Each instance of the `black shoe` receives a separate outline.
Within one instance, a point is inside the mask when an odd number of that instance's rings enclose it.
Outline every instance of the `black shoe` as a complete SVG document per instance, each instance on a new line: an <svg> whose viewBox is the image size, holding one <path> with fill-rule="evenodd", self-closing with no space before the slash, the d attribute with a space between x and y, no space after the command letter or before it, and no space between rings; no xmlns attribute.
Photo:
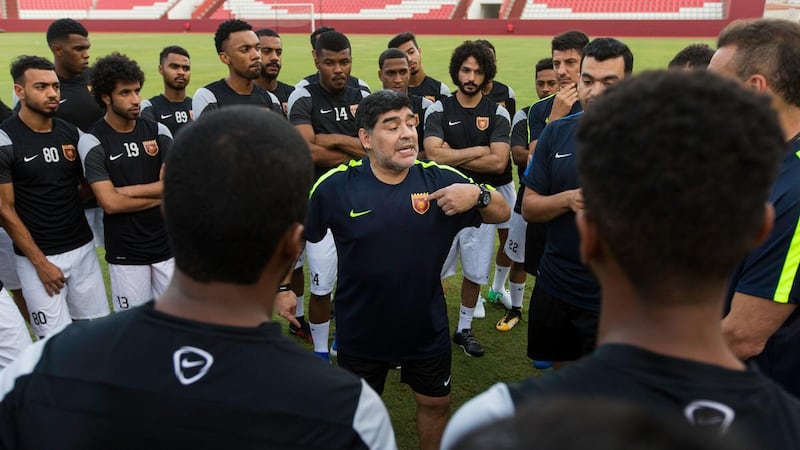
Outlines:
<svg viewBox="0 0 800 450"><path fill-rule="evenodd" d="M479 357L484 356L484 349L475 336L472 334L471 329L465 329L460 332L456 332L453 337L453 341L456 345L460 346L465 353L470 356Z"/></svg>
<svg viewBox="0 0 800 450"><path fill-rule="evenodd" d="M313 342L310 329L310 325L306 322L302 316L295 318L300 322L301 326L297 327L291 323L289 323L289 333L298 337L308 342Z"/></svg>

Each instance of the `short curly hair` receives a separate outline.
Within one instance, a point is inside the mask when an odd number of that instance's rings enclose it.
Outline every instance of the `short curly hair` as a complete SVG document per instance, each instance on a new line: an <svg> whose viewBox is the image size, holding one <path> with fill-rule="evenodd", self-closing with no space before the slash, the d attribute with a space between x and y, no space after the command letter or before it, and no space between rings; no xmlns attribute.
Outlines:
<svg viewBox="0 0 800 450"><path fill-rule="evenodd" d="M220 24L215 32L214 39L215 47L218 53L222 53L224 50L224 45L232 33L243 31L252 31L253 27L247 22L237 19L230 19Z"/></svg>
<svg viewBox="0 0 800 450"><path fill-rule="evenodd" d="M697 284L726 279L736 265L750 249L764 220L764 207L786 148L777 116L767 97L746 89L738 82L704 71L665 71L645 73L622 81L597 98L590 109L585 112L577 127L579 177L588 216L596 225L620 267L640 293L650 293L654 298L668 286L689 282Z"/></svg>
<svg viewBox="0 0 800 450"><path fill-rule="evenodd" d="M454 49L450 60L449 71L451 78L454 84L459 85L458 74L462 64L470 57L474 57L480 67L484 73L485 81L492 80L496 75L497 69L494 56L489 48L485 45L475 41L468 41L463 43Z"/></svg>
<svg viewBox="0 0 800 450"><path fill-rule="evenodd" d="M137 62L122 54L115 52L97 60L92 68L91 73L90 80L92 88L92 93L97 104L103 108L107 107L103 101L103 96L112 94L118 81L131 82L139 81L143 86L146 77Z"/></svg>

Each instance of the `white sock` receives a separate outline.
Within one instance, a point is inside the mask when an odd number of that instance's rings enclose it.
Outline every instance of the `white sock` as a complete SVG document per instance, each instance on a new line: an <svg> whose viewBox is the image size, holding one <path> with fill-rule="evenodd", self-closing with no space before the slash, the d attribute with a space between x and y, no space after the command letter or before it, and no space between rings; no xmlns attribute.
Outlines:
<svg viewBox="0 0 800 450"><path fill-rule="evenodd" d="M508 275L510 271L510 267L497 265L495 271L494 278L491 289L495 292L501 292L505 289L505 285Z"/></svg>
<svg viewBox="0 0 800 450"><path fill-rule="evenodd" d="M509 282L510 288L512 307L522 307L524 297L525 283L519 283Z"/></svg>
<svg viewBox="0 0 800 450"><path fill-rule="evenodd" d="M469 308L461 304L458 324L457 331L460 332L465 329L471 329L471 324L475 308Z"/></svg>
<svg viewBox="0 0 800 450"><path fill-rule="evenodd" d="M316 324L309 322L315 352L328 353L328 341L329 337L330 321L325 321L327 322Z"/></svg>
<svg viewBox="0 0 800 450"><path fill-rule="evenodd" d="M297 305L296 310L295 317L303 317L304 315L304 297L304 295L297 296Z"/></svg>

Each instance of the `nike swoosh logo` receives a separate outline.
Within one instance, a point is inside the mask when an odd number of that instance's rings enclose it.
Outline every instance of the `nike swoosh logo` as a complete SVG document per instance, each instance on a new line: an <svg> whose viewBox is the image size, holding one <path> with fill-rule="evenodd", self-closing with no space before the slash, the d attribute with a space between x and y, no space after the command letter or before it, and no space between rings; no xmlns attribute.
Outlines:
<svg viewBox="0 0 800 450"><path fill-rule="evenodd" d="M320 109L320 113L322 114L326 114L332 112L332 109L324 110L326 109Z"/></svg>
<svg viewBox="0 0 800 450"><path fill-rule="evenodd" d="M451 380L451 377L447 377L449 378L444 382L444 385L445 387L449 385Z"/></svg>
<svg viewBox="0 0 800 450"><path fill-rule="evenodd" d="M68 100L69 99L64 98L66 99L61 99L59 102L59 104L62 104Z"/></svg>
<svg viewBox="0 0 800 450"><path fill-rule="evenodd" d="M38 154L31 157L25 157L23 158L26 163L31 161L39 156Z"/></svg>
<svg viewBox="0 0 800 450"><path fill-rule="evenodd" d="M117 155L113 155L108 158L112 161L115 160L119 158L124 154L121 153Z"/></svg>
<svg viewBox="0 0 800 450"><path fill-rule="evenodd" d="M448 122L449 126L454 126L461 123L461 121L457 121L453 122L454 121L450 121Z"/></svg>
<svg viewBox="0 0 800 450"><path fill-rule="evenodd" d="M372 210L368 210L359 212L355 212L355 211L351 209L349 213L350 217L352 218L356 218L362 216L363 216L372 212Z"/></svg>
<svg viewBox="0 0 800 450"><path fill-rule="evenodd" d="M160 115L161 119L166 119L172 116L173 116L173 114L169 114L167 115Z"/></svg>
<svg viewBox="0 0 800 450"><path fill-rule="evenodd" d="M192 368L204 365L207 362L203 360L191 361L190 361L186 359L182 359L180 362L180 366L185 369Z"/></svg>
<svg viewBox="0 0 800 450"><path fill-rule="evenodd" d="M557 159L567 157L572 155L572 153L563 154L559 154L558 151L555 155L555 159L556 157Z"/></svg>

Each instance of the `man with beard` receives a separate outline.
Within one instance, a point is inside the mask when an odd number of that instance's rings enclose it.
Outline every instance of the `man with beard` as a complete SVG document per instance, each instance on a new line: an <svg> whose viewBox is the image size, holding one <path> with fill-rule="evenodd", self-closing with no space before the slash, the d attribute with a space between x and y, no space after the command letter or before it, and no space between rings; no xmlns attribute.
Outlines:
<svg viewBox="0 0 800 450"><path fill-rule="evenodd" d="M168 46L163 49L159 56L158 72L163 76L164 89L163 93L142 102L140 116L166 125L174 136L180 128L193 120L192 111L192 99L186 95L186 88L190 82L191 74L190 56L186 50L179 46Z"/></svg>
<svg viewBox="0 0 800 450"><path fill-rule="evenodd" d="M411 109L417 122L416 128L419 142L422 142L424 138L424 120L425 113L428 107L432 106L433 102L424 97L408 93L408 86L410 78L409 63L409 58L404 52L396 48L390 48L383 51L379 57L379 67L378 76L381 81L383 89L387 89L394 90L408 96ZM421 148L416 159L424 159L424 152Z"/></svg>
<svg viewBox="0 0 800 450"><path fill-rule="evenodd" d="M280 35L272 29L265 28L260 30L256 31L261 46L262 66L260 76L256 81L256 85L276 96L280 102L284 115L286 115L288 110L288 98L294 90L294 87L278 80L282 64L282 55L283 49Z"/></svg>
<svg viewBox="0 0 800 450"><path fill-rule="evenodd" d="M77 149L83 137L74 125L55 117L59 104L59 81L53 64L43 58L32 56L21 56L12 63L11 71L16 96L20 99L20 112L0 125L0 213L4 226L14 243L17 270L30 314L30 324L35 334L41 338L52 334L74 320L94 319L109 314L105 287L92 240L92 233L84 215L80 200L79 185L84 184Z"/></svg>
<svg viewBox="0 0 800 450"><path fill-rule="evenodd" d="M532 162L521 182L525 187L522 203L522 215L527 222L545 223L547 237L530 303L528 331L528 356L535 361L551 361L556 369L591 352L595 348L600 308L600 286L579 255L579 238L575 215L584 211L583 195L578 178L577 165L579 154L575 132L583 113L579 113L562 118L547 125L541 135ZM613 38L597 38L585 46L580 63L579 96L584 111L608 87L629 76L633 69L633 55L627 45Z"/></svg>
<svg viewBox="0 0 800 450"><path fill-rule="evenodd" d="M333 31L320 34L316 42L315 64L319 72L319 82L296 88L289 98L288 111L290 121L305 139L309 146L315 168L315 180L319 178L331 169L339 165L364 156L364 151L358 138L358 130L355 120L355 113L361 100L369 94L346 85L352 66L351 45L346 35ZM310 328L314 343L314 350L322 358L329 359L328 340L330 325L331 297L337 269L337 254L332 234L328 232L322 241L307 245L306 252L311 281L309 310Z"/></svg>
<svg viewBox="0 0 800 450"><path fill-rule="evenodd" d="M425 120L425 136L424 145L427 157L432 161L456 167L478 183L490 183L495 176L505 171L510 159L510 118L507 110L482 94L488 80L493 79L496 73L496 64L490 50L480 43L467 41L454 50L450 62L449 69L452 81L459 87L455 94L438 101L427 110ZM456 273L457 260L460 253L463 275L459 320L453 340L468 356L482 357L485 351L471 330L471 324L477 304L480 286L487 283L494 247L494 225L483 224L478 228L466 228L457 235L441 273L443 279Z"/></svg>
<svg viewBox="0 0 800 450"><path fill-rule="evenodd" d="M331 171L312 188L305 234L308 242L320 242L331 229L342 261L337 287L337 336L339 365L364 378L378 393L382 393L388 370L398 361L401 365L400 379L412 389L417 406L416 423L421 449L438 449L441 435L449 415L451 380L451 356L446 305L438 275L453 239L461 229L505 220L509 215L509 208L500 195L474 183L453 168L416 161L418 142L415 129L417 123L406 96L394 90L382 90L364 99L358 109L359 138L367 156Z"/></svg>
<svg viewBox="0 0 800 450"><path fill-rule="evenodd" d="M410 78L408 91L412 94L422 96L433 102L434 102L450 95L450 91L447 85L427 75L422 65L421 56L422 50L418 46L415 35L409 32L405 32L397 35L389 41L387 48L397 48L406 53L409 59Z"/></svg>
<svg viewBox="0 0 800 450"><path fill-rule="evenodd" d="M234 104L247 104L261 106L282 114L282 110L279 100L272 94L257 86L255 82L261 75L262 64L259 38L252 30L252 26L246 22L236 19L232 19L221 23L216 31L214 39L215 45L220 61L229 67L229 74L227 78L219 80L197 90L194 95L192 102L192 108L195 118L199 117L203 112Z"/></svg>
<svg viewBox="0 0 800 450"><path fill-rule="evenodd" d="M172 136L165 125L139 118L140 99L139 95L144 79L144 74L136 62L123 55L114 53L96 61L92 74L93 94L98 104L105 104L106 116L93 126L87 139L83 140L78 148L86 178L105 213L105 249L111 283L114 311L121 311L144 303L163 294L173 273L174 264L160 208L163 188L161 177L164 160L172 144Z"/></svg>

